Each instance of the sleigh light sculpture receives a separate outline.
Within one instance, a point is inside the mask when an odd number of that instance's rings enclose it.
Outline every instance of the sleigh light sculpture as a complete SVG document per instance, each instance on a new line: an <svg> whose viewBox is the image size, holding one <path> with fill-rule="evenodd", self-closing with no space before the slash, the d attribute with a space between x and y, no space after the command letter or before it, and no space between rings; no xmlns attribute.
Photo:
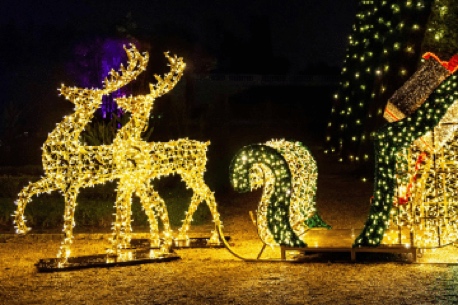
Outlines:
<svg viewBox="0 0 458 305"><path fill-rule="evenodd" d="M287 250L298 250L304 252L350 252L353 261L357 252L381 252L410 253L415 261L417 249L440 247L458 240L458 190L456 186L458 175L458 161L456 157L458 146L456 131L458 126L458 107L456 89L458 78L452 74L457 70L458 55L453 56L449 61L442 61L432 53L426 53L423 57L423 63L417 71L389 100L385 112L388 123L375 134L375 172L374 193L368 218L363 229L351 244L340 246L332 245L325 247L319 246L312 248L307 246L307 237L302 233L312 228L313 220L318 221L319 226L328 227L315 212L314 200L306 196L300 200L301 205L293 204L294 180L312 178L307 185L315 185L316 165L311 157L303 158L281 157L297 152L288 142L280 141L245 147L237 154L231 166L231 182L235 190L244 191L264 185L264 192L258 207L257 222L259 236L265 245L281 246L283 261ZM327 236L333 236L334 241L340 238L331 231ZM316 195L313 186L307 193ZM297 166L298 162L307 166Z"/></svg>

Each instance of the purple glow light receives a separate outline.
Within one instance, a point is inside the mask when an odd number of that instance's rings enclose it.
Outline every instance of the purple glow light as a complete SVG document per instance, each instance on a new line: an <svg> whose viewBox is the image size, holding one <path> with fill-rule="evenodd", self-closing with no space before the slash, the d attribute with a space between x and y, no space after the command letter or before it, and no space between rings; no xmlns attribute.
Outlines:
<svg viewBox="0 0 458 305"><path fill-rule="evenodd" d="M121 64L127 62L127 57L122 45L127 45L129 42L126 40L116 39L106 39L103 44L102 49L103 56L101 64L101 72L102 79L98 80L101 82L108 74L111 69L118 70ZM125 96L130 93L128 88L121 88L109 96L104 96L102 101L101 110L103 119L110 118L114 114L120 117L123 113L122 109L118 108L118 107L115 101L116 98Z"/></svg>
<svg viewBox="0 0 458 305"><path fill-rule="evenodd" d="M118 71L120 66L127 63L127 56L123 47L131 43L128 39L110 38L94 38L76 45L74 51L75 59L67 64L70 73L74 75L79 86L89 88L101 88L103 80L107 77L112 69ZM115 101L116 98L132 94L130 86L119 89L108 96L103 96L101 107L97 110L97 116L101 118L111 120L114 114L119 117L123 115L123 111L117 105Z"/></svg>

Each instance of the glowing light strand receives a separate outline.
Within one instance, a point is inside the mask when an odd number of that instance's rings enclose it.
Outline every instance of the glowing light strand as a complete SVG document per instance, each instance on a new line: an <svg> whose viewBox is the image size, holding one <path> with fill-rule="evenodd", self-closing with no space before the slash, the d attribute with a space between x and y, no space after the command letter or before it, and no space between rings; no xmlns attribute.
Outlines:
<svg viewBox="0 0 458 305"><path fill-rule="evenodd" d="M354 242L354 246L378 246L381 242L383 238L385 229L388 227L392 205L394 200L394 194L396 187L396 167L397 153L408 147L416 140L420 138L433 129L440 121L454 101L454 98L442 99L440 97L441 92L450 88L450 83L456 80L454 75L442 83L422 105L409 116L399 121L388 124L381 128L375 135L375 169L374 198L370 210L368 219L363 230Z"/></svg>
<svg viewBox="0 0 458 305"><path fill-rule="evenodd" d="M104 89L89 89L69 88L62 86L61 93L76 104L75 112L65 117L50 134L43 146L43 164L46 176L39 181L28 185L19 194L16 211L14 215L17 233L26 233L28 229L25 224L24 212L27 202L31 201L31 197L40 193L61 190L65 196L64 238L57 256L61 259L62 266L70 255L70 247L73 241L74 213L77 204L76 199L80 188L119 179L117 190L116 209L116 217L113 227L112 247L108 252L117 255L120 259L129 257L129 253L121 251L129 247L131 231L131 201L133 192L139 197L150 222L150 240L152 245L159 245L158 223L155 217L159 216L164 226L164 243L162 249L165 252L169 250L172 237L165 203L153 189L150 183L151 179L171 174L179 174L186 183L194 192L189 209L178 238L187 239L186 233L192 220L192 215L200 202L206 201L210 208L216 226L221 225L213 194L203 180L206 162L206 150L209 143L205 143L184 139L162 143L158 142L146 142L141 139L141 134L147 127L149 115L155 98L166 93L174 87L181 77L185 66L182 59L165 54L171 67L171 72L162 77L156 75L157 85L150 85L150 94L147 95L117 99L118 104L131 113L130 121L119 131L112 145L86 146L79 142L79 136L85 126L91 119L102 100L102 96L113 92L136 78L138 74L145 70L148 59L148 53L141 55L134 46L126 50L129 62L127 69L121 66L120 73L111 70L110 77L105 82ZM209 242L220 243L215 229Z"/></svg>
<svg viewBox="0 0 458 305"><path fill-rule="evenodd" d="M282 140L276 140L261 144L250 145L241 149L232 160L230 168L230 178L231 184L236 191L245 192L262 186L264 187L261 201L258 206L257 215L258 232L261 239L268 245L283 245L297 247L305 247L306 243L298 237L313 224L317 226L327 226L316 213L315 200L317 169L315 161L307 149L298 142L294 143Z"/></svg>

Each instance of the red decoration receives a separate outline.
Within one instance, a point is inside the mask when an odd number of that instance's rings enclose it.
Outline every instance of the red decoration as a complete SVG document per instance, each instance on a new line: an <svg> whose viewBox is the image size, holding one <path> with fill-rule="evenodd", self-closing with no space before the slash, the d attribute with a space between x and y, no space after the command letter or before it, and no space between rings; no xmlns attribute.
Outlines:
<svg viewBox="0 0 458 305"><path fill-rule="evenodd" d="M431 52L427 52L422 56L424 59L428 59L432 57L434 59L440 63L443 66L451 73L453 74L458 68L458 54L453 55L451 59L448 61L442 61L438 56Z"/></svg>
<svg viewBox="0 0 458 305"><path fill-rule="evenodd" d="M406 192L405 196L401 197L398 197L398 205L403 205L407 204L408 201L411 196L411 191L413 184L416 180L417 176L417 173L420 168L421 163L425 160L427 156L426 152L422 152L418 157L415 164L415 170L407 186Z"/></svg>

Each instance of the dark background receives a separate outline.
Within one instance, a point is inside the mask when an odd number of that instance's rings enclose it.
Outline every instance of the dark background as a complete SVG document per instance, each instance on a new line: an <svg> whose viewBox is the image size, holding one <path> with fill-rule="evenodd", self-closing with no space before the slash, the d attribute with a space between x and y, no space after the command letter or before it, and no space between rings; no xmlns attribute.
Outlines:
<svg viewBox="0 0 458 305"><path fill-rule="evenodd" d="M24 29L28 29L28 35L35 36L36 32L49 32L55 28L63 30L81 30L95 32L109 29L124 20L129 13L137 28L153 30L162 24L173 24L193 34L198 41L210 48L217 48L224 33L228 32L238 39L249 39L251 32L250 25L257 16L267 18L271 38L273 54L284 56L291 62L291 71L299 71L309 64L328 62L332 65L340 65L343 59L350 29L356 10L357 1L353 0L336 1L332 0L243 1L239 0L225 1L202 0L136 1L103 0L99 1L72 0L66 1L51 0L45 1L24 1L4 0L0 6L2 12L1 25L12 23ZM56 42L65 44L68 37L54 37Z"/></svg>
<svg viewBox="0 0 458 305"><path fill-rule="evenodd" d="M201 140L210 140L208 171L210 184L227 180L226 172L231 158L242 146L275 138L283 138L300 141L319 150L330 109L332 95L337 89L337 82L356 8L356 1L315 0L311 1L176 1L7 1L0 4L3 17L0 21L0 111L2 118L0 129L0 165L15 167L41 164L41 145L46 139L47 134L64 115L72 112L73 106L57 94L61 83L80 86L78 75L69 67L80 60L75 56L79 47L95 46L106 38L140 41L140 50L150 52L151 57L144 83L154 82L153 73L163 73L165 65L162 52L166 51L183 56L187 66L184 78L176 89L184 98L165 96L157 100L153 112L156 116L153 135L149 141L188 137ZM224 86L215 91L211 82L204 91L194 76L206 77L244 75L259 75L267 79L287 79L283 82L247 83L240 90L226 90Z"/></svg>

